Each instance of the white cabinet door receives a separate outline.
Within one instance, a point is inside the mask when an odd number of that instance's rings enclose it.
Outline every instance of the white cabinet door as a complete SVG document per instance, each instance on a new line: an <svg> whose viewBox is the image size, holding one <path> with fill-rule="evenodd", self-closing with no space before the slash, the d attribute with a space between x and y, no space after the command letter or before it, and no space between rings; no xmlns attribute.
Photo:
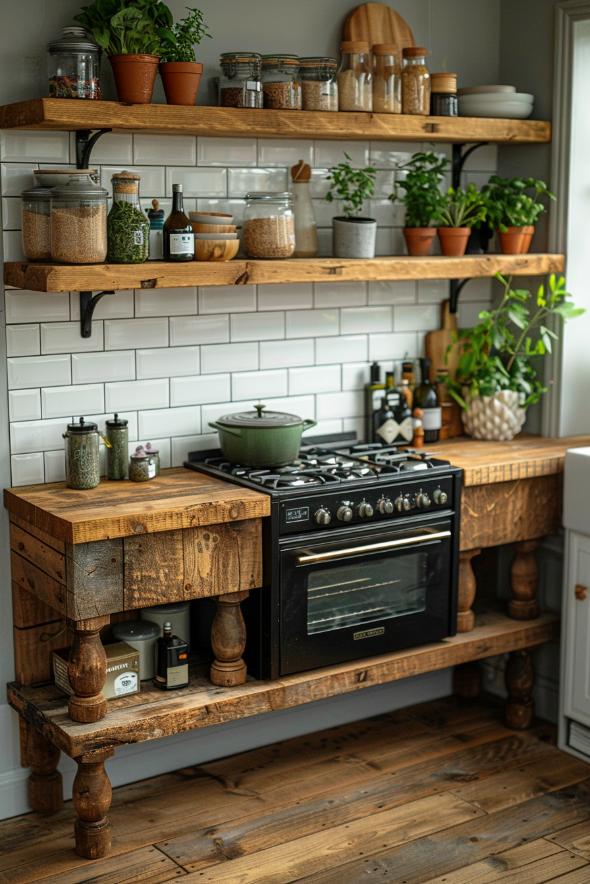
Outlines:
<svg viewBox="0 0 590 884"><path fill-rule="evenodd" d="M565 665L564 680L564 710L566 715L590 727L590 537L570 530L567 534L567 560L564 607L564 627L561 638L564 643L562 659Z"/></svg>

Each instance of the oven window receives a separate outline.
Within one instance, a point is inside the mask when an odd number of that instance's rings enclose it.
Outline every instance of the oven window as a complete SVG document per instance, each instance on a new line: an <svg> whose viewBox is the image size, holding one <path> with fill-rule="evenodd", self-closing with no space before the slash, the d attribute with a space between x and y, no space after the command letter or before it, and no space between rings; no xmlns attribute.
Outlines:
<svg viewBox="0 0 590 884"><path fill-rule="evenodd" d="M399 617L424 612L426 604L426 592L429 580L428 567L428 553L424 551L397 557L364 558L341 566L319 568L307 575L307 634L312 635Z"/></svg>

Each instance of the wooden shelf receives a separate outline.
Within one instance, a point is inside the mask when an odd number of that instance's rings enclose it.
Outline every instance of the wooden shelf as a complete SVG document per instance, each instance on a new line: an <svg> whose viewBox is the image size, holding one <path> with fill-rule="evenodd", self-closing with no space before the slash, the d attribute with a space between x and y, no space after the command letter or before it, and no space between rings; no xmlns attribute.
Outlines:
<svg viewBox="0 0 590 884"><path fill-rule="evenodd" d="M490 254L450 258L439 256L424 258L396 256L362 260L327 258L276 260L235 260L223 263L205 262L170 263L153 261L138 265L70 265L9 262L5 264L4 277L6 285L33 291L52 292L145 289L174 287L319 282L404 280L413 279L455 279L493 276L497 272L509 275L541 275L564 270L564 256L556 254L502 255Z"/></svg>
<svg viewBox="0 0 590 884"><path fill-rule="evenodd" d="M458 118L362 113L260 110L196 106L186 107L163 104L125 105L118 102L42 98L0 106L0 128L59 130L104 129L172 134L186 134L212 136L366 140L419 141L456 143L475 142L518 143L548 143L551 139L551 124L545 121L478 118L462 117Z"/></svg>
<svg viewBox="0 0 590 884"><path fill-rule="evenodd" d="M496 611L479 615L475 630L436 643L287 677L271 682L251 681L237 688L215 688L202 676L194 675L188 688L164 694L151 686L145 688L137 695L110 701L106 718L94 724L78 724L69 719L64 695L53 686L23 687L13 683L8 686L8 702L53 743L73 758L111 746L160 738L171 734L210 726L263 713L292 707L476 660L542 644L558 637L558 617L547 613L533 621L515 621Z"/></svg>

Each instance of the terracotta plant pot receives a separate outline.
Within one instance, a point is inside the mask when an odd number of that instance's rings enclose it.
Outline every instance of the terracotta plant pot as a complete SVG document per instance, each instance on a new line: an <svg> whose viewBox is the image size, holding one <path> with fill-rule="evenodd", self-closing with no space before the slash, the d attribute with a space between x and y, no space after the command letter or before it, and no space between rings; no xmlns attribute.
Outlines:
<svg viewBox="0 0 590 884"><path fill-rule="evenodd" d="M526 255L529 252L534 234L535 229L533 225L527 225L522 228L522 247L521 252Z"/></svg>
<svg viewBox="0 0 590 884"><path fill-rule="evenodd" d="M424 227L426 228L410 227L404 227L403 232L409 256L422 257L430 255L434 239L436 235L436 228Z"/></svg>
<svg viewBox="0 0 590 884"><path fill-rule="evenodd" d="M442 255L453 257L461 257L465 254L471 232L471 228L467 227L439 227L438 232Z"/></svg>
<svg viewBox="0 0 590 884"><path fill-rule="evenodd" d="M118 55L109 57L115 79L118 97L121 102L132 104L145 104L151 102L160 57L149 55Z"/></svg>
<svg viewBox="0 0 590 884"><path fill-rule="evenodd" d="M203 71L203 64L194 62L162 62L159 67L167 102L168 104L190 106L195 105L198 91Z"/></svg>
<svg viewBox="0 0 590 884"><path fill-rule="evenodd" d="M506 232L497 231L500 245L500 251L504 254L523 254L523 227L508 227Z"/></svg>

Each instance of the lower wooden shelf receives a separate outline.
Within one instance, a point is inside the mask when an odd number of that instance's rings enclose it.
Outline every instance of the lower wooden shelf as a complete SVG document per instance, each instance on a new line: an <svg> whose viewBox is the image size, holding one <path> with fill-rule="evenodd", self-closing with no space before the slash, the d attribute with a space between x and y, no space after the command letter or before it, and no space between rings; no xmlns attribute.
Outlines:
<svg viewBox="0 0 590 884"><path fill-rule="evenodd" d="M150 686L133 696L110 701L106 717L97 723L77 724L68 717L65 696L52 685L37 687L22 687L14 683L8 685L8 702L56 746L73 758L110 747L155 739L190 730L214 725L280 709L284 709L492 656L537 646L558 637L558 617L549 613L531 621L516 621L497 611L478 614L476 629L437 643L291 676L270 682L252 680L238 688L215 688L202 674L193 674L190 687L165 694Z"/></svg>

